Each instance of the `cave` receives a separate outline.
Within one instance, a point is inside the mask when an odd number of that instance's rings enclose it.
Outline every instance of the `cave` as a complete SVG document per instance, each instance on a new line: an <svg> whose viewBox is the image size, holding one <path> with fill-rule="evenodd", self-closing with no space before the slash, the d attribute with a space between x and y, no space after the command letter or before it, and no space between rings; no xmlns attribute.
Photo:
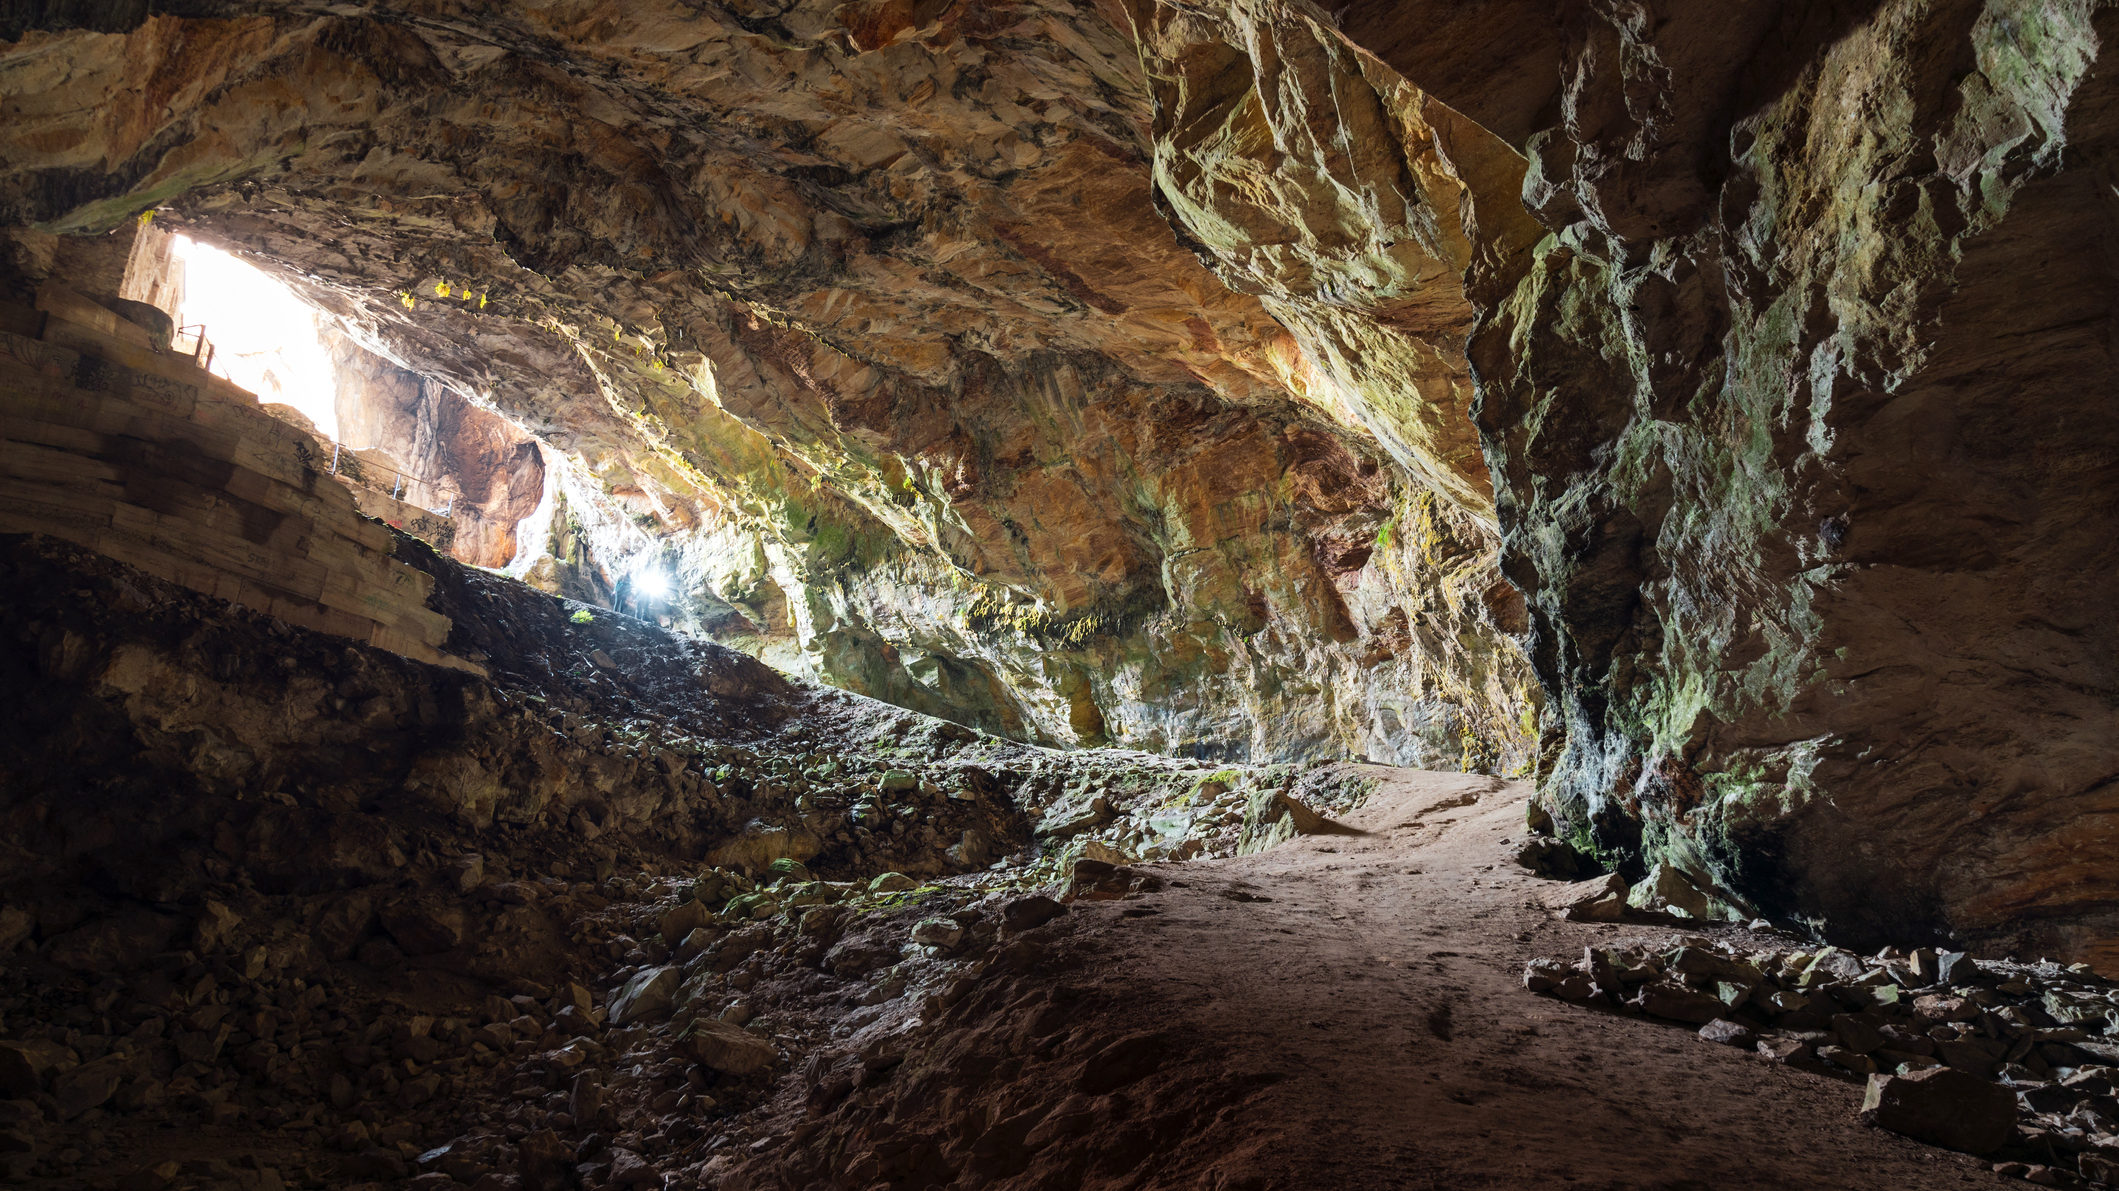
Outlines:
<svg viewBox="0 0 2119 1191"><path fill-rule="evenodd" d="M160 1191L753 1189L1866 1188L2119 1185L2119 618L2119 88L2101 50L2119 15L2097 0L657 0L463 5L421 0L29 0L0 6L0 1157L6 1186Z"/></svg>

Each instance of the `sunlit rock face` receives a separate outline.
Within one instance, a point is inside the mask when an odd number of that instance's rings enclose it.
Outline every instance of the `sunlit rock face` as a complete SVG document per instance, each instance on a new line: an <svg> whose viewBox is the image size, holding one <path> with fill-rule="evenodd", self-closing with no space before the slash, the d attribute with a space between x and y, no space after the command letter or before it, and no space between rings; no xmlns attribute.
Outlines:
<svg viewBox="0 0 2119 1191"><path fill-rule="evenodd" d="M1524 200L1550 233L1530 250L1474 258L1472 291L1484 297L1469 349L1510 576L1528 592L1538 670L1554 692L1568 742L1544 789L1565 822L1615 854L1673 860L1776 911L1821 922L1851 938L1941 928L1997 946L2111 957L2119 632L2110 615L2119 425L2112 387L2111 14L2086 4L1570 5L1546 23L1503 20L1528 5L1466 5L1509 33L1423 25L1401 5L1355 2L1340 14L1345 33L1526 151Z"/></svg>
<svg viewBox="0 0 2119 1191"><path fill-rule="evenodd" d="M1465 280L1475 255L1526 250L1542 233L1519 201L1525 160L1500 138L1410 85L1397 72L1350 44L1308 7L1276 0L1250 0L1224 6L1134 5L1133 22L1154 103L1154 174L1159 201L1174 224L1232 290L1253 295L1296 337L1310 366L1293 388L1346 422L1368 428L1396 461L1468 513L1490 522L1493 492L1470 414L1474 387L1463 348L1474 315Z"/></svg>
<svg viewBox="0 0 2119 1191"><path fill-rule="evenodd" d="M405 501L448 513L455 530L448 552L458 560L489 568L507 568L523 550L517 530L538 508L545 495L545 471L537 443L500 416L475 406L457 392L372 354L339 333L326 336L336 381L335 401L340 442L357 449L380 449L398 461L407 479Z"/></svg>
<svg viewBox="0 0 2119 1191"><path fill-rule="evenodd" d="M479 397L552 449L546 584L609 599L614 558L665 565L686 589L669 614L781 665L966 722L1040 739L1259 756L1344 751L1426 765L1540 769L1544 800L1573 837L1630 866L1666 860L1762 910L1860 939L1940 932L1998 947L2108 956L2119 877L2111 862L2119 644L2109 610L2119 486L2111 381L2111 90L2099 63L2112 18L2087 3L1599 4L1556 1L908 4L748 0L720 5L587 3L461 15L440 5L200 5L103 29L28 29L0 55L0 206L10 272L34 277L59 236L100 231L158 204L160 221L251 252L408 368Z"/></svg>
<svg viewBox="0 0 2119 1191"><path fill-rule="evenodd" d="M1259 13L1242 19L1299 39L1329 66L1274 83L1272 103L1325 113L1339 84L1373 75L1363 136L1407 141L1342 170L1319 137L1285 172L1319 177L1224 206L1204 175L1242 157L1183 143L1208 120L1175 82L1188 38L1232 35L1086 3L939 5L816 2L513 7L470 20L441 5L207 6L198 20L157 15L112 31L28 30L5 54L0 220L67 234L99 230L161 203L163 223L248 252L407 366L480 397L553 448L615 505L552 519L568 583L596 548L668 559L687 587L680 613L767 658L909 706L1031 738L1230 755L1352 754L1433 765L1521 769L1536 734L1536 684L1511 640L1522 606L1495 571L1490 493L1466 411L1463 199L1416 97L1304 17ZM1250 252L1334 203L1340 231L1282 253ZM1215 68L1201 85L1241 91L1265 75ZM1355 195L1375 177L1393 188L1372 212Z"/></svg>

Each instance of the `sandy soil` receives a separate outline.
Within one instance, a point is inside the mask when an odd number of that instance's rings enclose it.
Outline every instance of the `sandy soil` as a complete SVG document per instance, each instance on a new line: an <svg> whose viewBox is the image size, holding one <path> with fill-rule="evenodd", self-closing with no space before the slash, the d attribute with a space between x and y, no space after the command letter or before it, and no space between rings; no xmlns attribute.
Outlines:
<svg viewBox="0 0 2119 1191"><path fill-rule="evenodd" d="M2002 1183L1978 1161L1868 1129L1854 1119L1861 1086L1701 1041L1687 1028L1574 1007L1525 992L1518 976L1528 957L1577 952L1586 942L1671 935L1670 926L1555 922L1534 901L1543 882L1508 862L1506 839L1521 837L1526 787L1485 778L1374 768L1383 785L1340 835L1303 837L1259 856L1156 867L1168 888L1125 900L1086 903L1001 953L975 992L934 1022L905 1027L903 1064L729 1173L733 1186L1194 1188L1209 1191L1321 1188L1974 1188Z"/></svg>

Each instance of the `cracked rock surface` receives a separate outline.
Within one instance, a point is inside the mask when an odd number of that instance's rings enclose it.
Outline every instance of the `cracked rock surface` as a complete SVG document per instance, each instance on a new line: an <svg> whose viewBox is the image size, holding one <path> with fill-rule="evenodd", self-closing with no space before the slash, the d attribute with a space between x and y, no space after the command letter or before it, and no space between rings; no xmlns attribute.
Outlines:
<svg viewBox="0 0 2119 1191"><path fill-rule="evenodd" d="M1234 289L1225 236L1165 220L1159 202L1245 164L1256 146L1210 144L1172 123L1177 90L1252 87L1241 70L1165 79L1181 39L1094 4L775 3L504 7L471 19L443 4L215 5L94 29L1 29L0 88L13 106L0 146L0 212L15 273L43 276L62 236L93 235L154 205L161 225L234 247L285 276L366 345L486 404L562 455L621 517L604 549L652 531L703 627L785 669L1021 739L1256 760L1343 756L1504 771L1529 763L1540 696L1508 633L1522 625L1521 603L1494 570L1496 537L1459 342L1468 324L1449 160L1388 141L1429 135L1415 96L1331 35L1305 25L1310 61L1278 90L1283 124L1342 87L1358 87L1382 156L1254 203L1242 241L1285 241L1284 229L1337 202L1340 230L1268 250L1279 263ZM554 533L560 569L619 565L582 556L562 515ZM1375 308L1341 306L1363 287L1379 287ZM551 585L581 595L595 586L560 572ZM1325 169L1328 136L1301 150ZM1391 221L1361 231L1379 201Z"/></svg>

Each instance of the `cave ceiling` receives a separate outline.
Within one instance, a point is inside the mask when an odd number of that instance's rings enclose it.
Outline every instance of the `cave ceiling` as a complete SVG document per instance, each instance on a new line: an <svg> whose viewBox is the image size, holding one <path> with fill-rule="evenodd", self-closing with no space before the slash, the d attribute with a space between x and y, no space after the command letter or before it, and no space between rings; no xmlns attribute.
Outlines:
<svg viewBox="0 0 2119 1191"><path fill-rule="evenodd" d="M287 279L361 342L534 434L581 483L554 531L584 568L620 534L644 535L677 570L703 629L785 668L1021 739L1245 758L1341 756L1533 776L1565 833L1616 863L1668 862L1763 909L1874 932L1912 922L2079 946L2108 935L2119 646L2108 611L2119 434L2110 389L2116 106L2104 61L2112 10L2086 0L1870 0L1860 4L1297 3L674 0L641 4L187 3L42 7L0 29L0 270L39 281L76 241L148 219L236 250Z"/></svg>

